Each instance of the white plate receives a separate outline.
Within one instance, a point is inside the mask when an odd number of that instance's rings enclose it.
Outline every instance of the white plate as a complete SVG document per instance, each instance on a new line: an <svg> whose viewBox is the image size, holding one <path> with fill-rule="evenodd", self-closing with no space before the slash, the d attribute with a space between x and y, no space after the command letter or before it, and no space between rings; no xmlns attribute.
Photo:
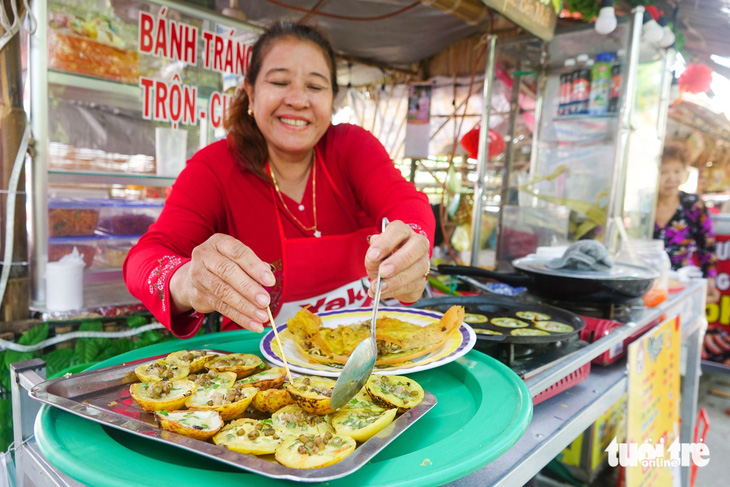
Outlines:
<svg viewBox="0 0 730 487"><path fill-rule="evenodd" d="M476 336L470 325L462 323L457 333L452 334L444 345L433 351L412 361L394 365L376 366L373 373L396 375L411 373L431 369L451 362L461 357L474 347ZM304 374L334 377L338 377L343 365L336 365L313 363L299 351L293 341L286 339L287 333L283 338L282 346L291 370ZM385 315L420 326L426 326L441 319L443 313L417 309L379 307L379 316ZM372 308L353 309L324 312L319 314L324 326L332 328L342 325L347 325L370 321L372 314ZM260 351L266 360L283 367L281 352L275 339L274 331L270 330L260 342ZM287 330L287 324L277 326L279 334Z"/></svg>

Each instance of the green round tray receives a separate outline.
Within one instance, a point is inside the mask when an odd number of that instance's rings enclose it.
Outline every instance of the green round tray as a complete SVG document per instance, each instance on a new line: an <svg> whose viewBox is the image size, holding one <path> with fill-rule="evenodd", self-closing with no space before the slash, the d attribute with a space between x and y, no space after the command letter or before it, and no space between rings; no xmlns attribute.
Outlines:
<svg viewBox="0 0 730 487"><path fill-rule="evenodd" d="M370 461L353 474L327 483L328 486L416 486L439 485L464 476L484 466L502 454L522 436L532 417L532 403L527 387L515 373L498 361L473 350L457 361L431 370L409 375L438 398L438 404ZM208 459L194 453L106 426L44 404L36 419L35 433L38 446L48 461L62 472L87 485L105 487L152 485L239 486L244 485L273 486L291 482L272 479ZM214 349L235 352L257 353L261 335L242 330L201 336L187 340L166 342L130 352L95 365L95 369L184 349Z"/></svg>

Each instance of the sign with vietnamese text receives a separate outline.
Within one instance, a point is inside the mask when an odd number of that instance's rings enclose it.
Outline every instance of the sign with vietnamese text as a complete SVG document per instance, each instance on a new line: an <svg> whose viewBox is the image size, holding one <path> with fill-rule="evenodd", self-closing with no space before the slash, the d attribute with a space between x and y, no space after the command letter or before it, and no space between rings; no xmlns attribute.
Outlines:
<svg viewBox="0 0 730 487"><path fill-rule="evenodd" d="M616 445L616 458L623 456L628 465L626 472L626 487L658 487L675 485L673 480L679 478L679 464L673 461L677 446L670 448L678 440L679 430L680 341L681 337L679 318L675 317L657 326L630 345L628 349L628 390L627 439L623 451ZM611 462L613 449L607 449Z"/></svg>
<svg viewBox="0 0 730 487"><path fill-rule="evenodd" d="M235 31L224 34L200 29L196 26L172 19L167 18L168 8L162 7L157 16L140 10L138 20L138 53L144 54L191 66L198 66L211 71L238 76L245 76L253 46L236 40L233 36ZM171 81L140 76L139 85L143 91L142 95L143 101L142 113L144 119L171 123L173 128L177 128L181 125L196 125L200 119L208 118L213 128L221 128L233 97L227 93L215 91L209 95L207 106L197 107L198 87L183 83L179 75L175 74Z"/></svg>

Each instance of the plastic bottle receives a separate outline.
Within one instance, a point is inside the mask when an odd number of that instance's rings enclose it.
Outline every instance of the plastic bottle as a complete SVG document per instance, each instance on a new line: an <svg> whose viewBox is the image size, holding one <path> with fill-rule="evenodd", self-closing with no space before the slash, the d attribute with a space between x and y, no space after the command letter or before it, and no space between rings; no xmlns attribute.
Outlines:
<svg viewBox="0 0 730 487"><path fill-rule="evenodd" d="M621 49L616 53L611 72L611 85L608 109L608 113L617 113L619 108L619 102L621 90L622 76L622 72L623 68L622 63L625 50Z"/></svg>
<svg viewBox="0 0 730 487"><path fill-rule="evenodd" d="M564 69L560 76L559 101L558 112L558 116L568 115L572 113L572 84L573 72L575 69L576 61L572 58L567 58L564 63Z"/></svg>
<svg viewBox="0 0 730 487"><path fill-rule="evenodd" d="M609 101L611 91L612 71L612 67L615 56L613 53L599 53L596 57L596 61L591 70L591 84L589 108L589 113L593 115L602 115L608 113Z"/></svg>
<svg viewBox="0 0 730 487"><path fill-rule="evenodd" d="M615 261L624 262L649 268L658 272L659 276L655 281L653 287L644 295L643 299L646 306L653 307L663 302L667 299L669 286L669 274L671 270L671 263L668 255L664 248L664 241L658 239L654 240L630 240L622 249L616 257Z"/></svg>
<svg viewBox="0 0 730 487"><path fill-rule="evenodd" d="M588 113L588 106L590 94L591 74L588 64L589 58L587 54L579 54L577 57L577 69L573 72L572 89L572 95L571 97L573 108L572 114L584 114Z"/></svg>

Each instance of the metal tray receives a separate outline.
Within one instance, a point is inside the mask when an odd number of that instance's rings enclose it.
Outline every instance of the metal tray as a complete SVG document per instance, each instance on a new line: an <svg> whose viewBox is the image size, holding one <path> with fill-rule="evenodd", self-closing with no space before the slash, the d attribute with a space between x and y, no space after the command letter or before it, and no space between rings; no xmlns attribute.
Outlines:
<svg viewBox="0 0 730 487"><path fill-rule="evenodd" d="M415 407L397 418L394 422L372 438L358 446L354 452L343 460L331 466L308 470L288 468L270 460L236 452L221 446L187 437L158 428L152 414L144 411L129 395L129 385L139 381L133 371L139 364L166 357L163 355L156 356L46 381L30 390L30 396L42 402L102 424L146 438L175 446L227 464L271 478L292 480L304 482L320 482L341 478L354 472L365 464L437 404L437 398L427 390L423 401Z"/></svg>

